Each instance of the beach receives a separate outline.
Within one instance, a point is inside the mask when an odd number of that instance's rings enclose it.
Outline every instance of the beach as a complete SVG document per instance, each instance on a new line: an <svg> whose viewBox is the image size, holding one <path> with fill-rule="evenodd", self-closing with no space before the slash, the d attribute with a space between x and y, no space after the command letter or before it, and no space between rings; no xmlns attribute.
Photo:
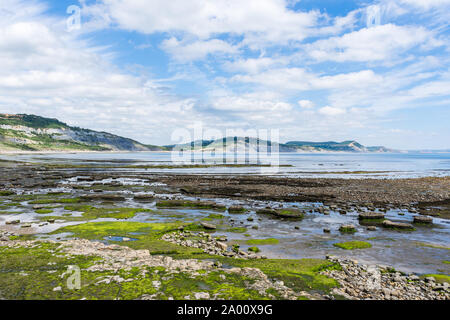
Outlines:
<svg viewBox="0 0 450 320"><path fill-rule="evenodd" d="M1 270L8 273L8 280L0 280L0 293L5 300L11 297L53 299L84 298L110 299L120 290L119 299L392 299L417 299L424 300L449 299L448 277L449 271L448 251L450 246L450 176L425 176L414 178L377 177L367 170L341 169L339 178L321 177L298 177L298 167L287 166L276 174L257 174L258 165L181 165L167 163L158 158L153 161L125 160L116 154L78 159L69 154L64 157L3 159L1 163L0 232ZM80 268L82 286L77 290L69 290L66 283L71 275L67 268L74 265ZM347 273L354 274L354 282L346 277Z"/></svg>

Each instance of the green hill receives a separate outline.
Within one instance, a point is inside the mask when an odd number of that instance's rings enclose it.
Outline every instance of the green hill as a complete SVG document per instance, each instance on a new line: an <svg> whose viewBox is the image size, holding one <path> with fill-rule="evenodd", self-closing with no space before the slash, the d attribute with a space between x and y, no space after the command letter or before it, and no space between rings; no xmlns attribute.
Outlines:
<svg viewBox="0 0 450 320"><path fill-rule="evenodd" d="M145 145L133 140L108 133L95 131L76 127L72 127L56 119L47 118L34 115L20 114L15 115L5 114L0 114L0 151L107 151L144 151L161 150L160 147Z"/></svg>

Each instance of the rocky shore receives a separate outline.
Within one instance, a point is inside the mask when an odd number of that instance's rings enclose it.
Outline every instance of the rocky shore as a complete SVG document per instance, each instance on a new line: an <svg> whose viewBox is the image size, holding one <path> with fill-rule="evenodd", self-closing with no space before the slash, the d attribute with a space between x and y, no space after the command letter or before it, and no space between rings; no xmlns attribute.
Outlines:
<svg viewBox="0 0 450 320"><path fill-rule="evenodd" d="M6 162L0 163L2 174L0 179L0 273L8 273L0 281L0 298L87 299L348 299L449 300L448 260L442 252L448 249L441 237L437 243L420 243L422 249L438 251L429 252L428 257L438 256L436 271L441 278L399 272L388 266L360 264L353 260L330 256L324 259L326 253L341 254L331 250L377 250L389 248L405 240L405 233L443 231L437 220L450 219L450 177L388 180L380 179L305 179L242 175L188 175L128 170L103 170L84 163L82 167L69 165L55 166ZM271 259L273 252L262 247L274 245L280 252L307 250L314 245L322 256L315 259ZM66 267L79 260L85 284L80 291L65 291ZM407 243L408 248L416 249L412 243ZM319 231L309 229L313 223ZM271 235L276 228L278 235Z"/></svg>
<svg viewBox="0 0 450 320"><path fill-rule="evenodd" d="M360 264L355 260L344 259L331 256L327 256L328 260L338 263L342 267L338 270L332 270L324 271L323 274L337 279L341 287L333 289L334 294L353 300L450 300L450 284L446 282L440 283L436 282L434 277L421 278L415 274L407 274L396 271L391 267L378 265L368 265Z"/></svg>

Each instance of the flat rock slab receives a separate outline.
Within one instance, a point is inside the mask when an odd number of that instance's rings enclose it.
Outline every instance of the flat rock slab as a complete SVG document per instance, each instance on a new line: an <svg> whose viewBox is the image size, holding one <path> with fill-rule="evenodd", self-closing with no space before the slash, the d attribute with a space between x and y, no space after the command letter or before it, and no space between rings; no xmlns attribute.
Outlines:
<svg viewBox="0 0 450 320"><path fill-rule="evenodd" d="M347 224L349 225L342 225L339 229L340 232L347 233L355 233L357 231L355 226L351 224Z"/></svg>
<svg viewBox="0 0 450 320"><path fill-rule="evenodd" d="M136 201L143 202L151 202L155 200L155 197L152 195L136 195L132 198Z"/></svg>
<svg viewBox="0 0 450 320"><path fill-rule="evenodd" d="M199 223L206 229L215 230L216 228L216 226L212 224L204 222Z"/></svg>
<svg viewBox="0 0 450 320"><path fill-rule="evenodd" d="M394 222L389 220L385 220L382 225L386 228L398 229L407 230L412 230L416 229L413 227L413 225L406 223Z"/></svg>
<svg viewBox="0 0 450 320"><path fill-rule="evenodd" d="M258 214L269 214L280 218L301 219L304 217L304 213L302 211L294 209L260 209L255 212Z"/></svg>
<svg viewBox="0 0 450 320"><path fill-rule="evenodd" d="M371 220L380 219L384 219L385 215L383 213L375 212L363 212L365 213L360 213L358 217L361 220Z"/></svg>
<svg viewBox="0 0 450 320"><path fill-rule="evenodd" d="M414 218L413 223L420 224L432 224L433 222L433 218L425 216L414 216Z"/></svg>
<svg viewBox="0 0 450 320"><path fill-rule="evenodd" d="M237 214L246 213L247 211L248 210L241 206L231 206L228 208L228 212L231 214Z"/></svg>

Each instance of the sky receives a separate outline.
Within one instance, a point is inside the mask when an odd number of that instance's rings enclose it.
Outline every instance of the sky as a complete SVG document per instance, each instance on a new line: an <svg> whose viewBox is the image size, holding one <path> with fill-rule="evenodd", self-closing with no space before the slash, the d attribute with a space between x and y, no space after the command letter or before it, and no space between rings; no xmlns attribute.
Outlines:
<svg viewBox="0 0 450 320"><path fill-rule="evenodd" d="M34 114L58 119L71 125L117 134L149 144L161 145L175 143L176 131L201 126L206 130L214 129L226 135L227 130L279 130L280 140L327 141L356 140L364 145L381 145L398 149L450 149L450 0L245 0L84 0L0 0L0 112Z"/></svg>

